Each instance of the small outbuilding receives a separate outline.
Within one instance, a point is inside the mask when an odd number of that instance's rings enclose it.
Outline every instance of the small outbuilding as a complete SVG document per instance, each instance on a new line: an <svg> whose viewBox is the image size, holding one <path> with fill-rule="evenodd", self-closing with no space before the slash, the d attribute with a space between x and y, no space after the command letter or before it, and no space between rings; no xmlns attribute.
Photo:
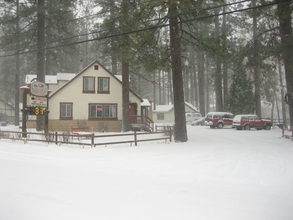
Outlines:
<svg viewBox="0 0 293 220"><path fill-rule="evenodd" d="M174 123L174 116L175 118L174 111L174 105L172 104L168 105L156 105L153 107L152 114L153 120L155 123L159 123L170 124ZM185 113L199 113L197 109L191 104L187 102L185 102Z"/></svg>

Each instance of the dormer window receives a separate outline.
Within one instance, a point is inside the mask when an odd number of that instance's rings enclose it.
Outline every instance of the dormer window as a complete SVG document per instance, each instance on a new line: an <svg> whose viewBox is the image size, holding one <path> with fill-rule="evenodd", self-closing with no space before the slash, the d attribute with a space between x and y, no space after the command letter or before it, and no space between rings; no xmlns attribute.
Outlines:
<svg viewBox="0 0 293 220"><path fill-rule="evenodd" d="M110 78L108 77L98 77L98 93L107 94L111 93L110 92L110 88L109 84L110 82Z"/></svg>
<svg viewBox="0 0 293 220"><path fill-rule="evenodd" d="M95 77L83 77L83 93L95 93Z"/></svg>

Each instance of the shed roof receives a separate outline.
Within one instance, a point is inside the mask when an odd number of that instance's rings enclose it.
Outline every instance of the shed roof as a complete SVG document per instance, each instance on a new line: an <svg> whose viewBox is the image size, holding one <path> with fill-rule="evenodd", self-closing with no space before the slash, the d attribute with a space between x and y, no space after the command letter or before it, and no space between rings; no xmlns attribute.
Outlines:
<svg viewBox="0 0 293 220"><path fill-rule="evenodd" d="M175 107L174 106L173 104L168 104L170 105L156 105L154 110L153 108L153 112L166 112L173 111L171 110ZM192 112L199 112L193 105L187 102L185 102L185 105L192 109Z"/></svg>

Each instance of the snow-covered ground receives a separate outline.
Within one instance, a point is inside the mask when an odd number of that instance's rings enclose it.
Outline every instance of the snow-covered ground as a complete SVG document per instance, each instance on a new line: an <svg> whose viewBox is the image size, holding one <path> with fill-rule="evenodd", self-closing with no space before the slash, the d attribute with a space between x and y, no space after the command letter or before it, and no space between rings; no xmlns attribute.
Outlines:
<svg viewBox="0 0 293 220"><path fill-rule="evenodd" d="M22 141L0 140L0 219L50 220L67 219L120 219L134 220L145 219L212 219L235 220L240 219L259 220L276 219L274 220L293 219L293 142L289 139L281 138L281 129L274 129L270 131L237 131L233 129L211 129L207 127L194 127L187 125L189 141L185 143L178 143L150 142L140 143L136 146L123 145L101 146L95 148L63 145L59 145L31 142L24 145Z"/></svg>

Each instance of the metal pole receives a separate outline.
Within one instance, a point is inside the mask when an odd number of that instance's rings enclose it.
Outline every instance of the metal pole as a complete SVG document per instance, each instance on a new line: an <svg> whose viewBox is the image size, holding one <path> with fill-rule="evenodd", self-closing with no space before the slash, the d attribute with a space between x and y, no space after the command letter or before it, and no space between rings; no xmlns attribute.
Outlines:
<svg viewBox="0 0 293 220"><path fill-rule="evenodd" d="M22 137L25 138L27 137L27 130L26 123L27 125L26 121L26 117L27 111L26 112L27 104L27 89L23 89L23 100L22 115Z"/></svg>

